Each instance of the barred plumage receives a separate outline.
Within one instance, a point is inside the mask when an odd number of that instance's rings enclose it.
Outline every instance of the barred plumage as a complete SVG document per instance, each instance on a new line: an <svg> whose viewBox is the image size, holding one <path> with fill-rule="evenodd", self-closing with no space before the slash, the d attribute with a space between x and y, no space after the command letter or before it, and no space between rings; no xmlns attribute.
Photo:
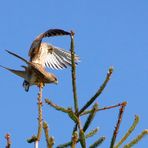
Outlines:
<svg viewBox="0 0 148 148"><path fill-rule="evenodd" d="M26 63L28 65L26 66L21 66L26 70L23 70L25 71L15 70L1 66L2 67L19 76L23 78L24 78L23 87L24 87L26 91L28 91L30 86L33 85L38 85L41 83L45 84L48 83L56 83L56 85L58 81L55 75L46 71L45 68L48 67L52 68L53 69L60 69L67 68L67 66L71 66L71 53L61 48L56 47L53 45L46 43L42 43L42 39L46 37L56 36L71 35L71 33L65 31L60 29L51 29L37 36L35 40L33 42L30 48L29 53L30 60L28 61L15 53L12 52L7 50L6 51L10 54L20 59ZM75 63L79 62L79 58L76 54L75 57Z"/></svg>

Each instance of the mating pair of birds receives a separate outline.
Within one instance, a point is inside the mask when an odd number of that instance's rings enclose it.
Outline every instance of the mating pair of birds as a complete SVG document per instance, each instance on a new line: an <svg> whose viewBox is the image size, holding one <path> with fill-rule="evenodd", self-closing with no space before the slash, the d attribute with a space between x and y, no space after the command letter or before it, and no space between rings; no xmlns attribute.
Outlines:
<svg viewBox="0 0 148 148"><path fill-rule="evenodd" d="M23 86L25 89L25 91L28 91L30 86L33 85L37 85L49 83L53 83L57 84L59 82L58 81L55 75L51 73L47 72L45 68L48 67L54 69L61 69L66 68L69 66L71 66L71 54L70 52L60 48L54 46L45 42L42 42L42 39L46 37L57 36L62 36L67 35L71 36L71 33L60 29L49 29L49 30L37 36L34 41L33 41L29 51L29 54L30 60L28 61L20 56L10 51L6 50L8 53L20 59L26 63L28 65L26 66L21 66L25 69L23 71L11 69L0 65L2 67L19 76L23 78L24 79ZM79 60L79 58L76 54L74 60L76 64Z"/></svg>

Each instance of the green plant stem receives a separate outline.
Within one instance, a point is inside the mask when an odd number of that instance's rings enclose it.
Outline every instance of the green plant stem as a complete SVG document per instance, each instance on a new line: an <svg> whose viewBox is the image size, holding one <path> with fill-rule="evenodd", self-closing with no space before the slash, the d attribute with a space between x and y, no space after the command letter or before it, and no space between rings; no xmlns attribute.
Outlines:
<svg viewBox="0 0 148 148"><path fill-rule="evenodd" d="M76 123L73 129L73 130L72 134L73 133L76 131L77 131L77 127L78 127L77 123Z"/></svg>
<svg viewBox="0 0 148 148"><path fill-rule="evenodd" d="M79 135L80 139L80 143L82 148L86 148L86 140L85 135L83 129L80 129Z"/></svg>
<svg viewBox="0 0 148 148"><path fill-rule="evenodd" d="M76 71L75 58L74 43L74 32L71 31L71 51L70 49L71 53L71 59L72 67L71 71L72 75L72 81L73 91L74 101L75 113L78 113L78 109L79 111L78 106L78 100L77 96L76 81Z"/></svg>
<svg viewBox="0 0 148 148"><path fill-rule="evenodd" d="M78 113L79 115L89 107L96 99L102 92L110 79L111 76L113 72L113 68L111 67L110 67L106 76L105 80L98 90L95 94L82 108Z"/></svg>
<svg viewBox="0 0 148 148"><path fill-rule="evenodd" d="M78 139L78 133L76 132L75 131L72 138L72 142L71 146L72 148L76 148L76 146Z"/></svg>
<svg viewBox="0 0 148 148"><path fill-rule="evenodd" d="M98 132L98 128L95 128L95 129L91 131L87 134L85 136L86 139L93 136ZM62 144L56 147L57 148L64 148L68 147L72 145L72 141L68 142L64 144ZM78 139L76 143L80 142L80 139Z"/></svg>
<svg viewBox="0 0 148 148"><path fill-rule="evenodd" d="M97 110L98 109L98 105L99 104L95 103L86 121L84 125L83 130L85 132L87 130L94 118Z"/></svg>
<svg viewBox="0 0 148 148"><path fill-rule="evenodd" d="M134 121L132 125L128 130L124 136L122 138L114 147L114 148L118 148L120 145L121 147L121 145L129 136L133 131L137 125L139 121L139 118L136 114Z"/></svg>
<svg viewBox="0 0 148 148"><path fill-rule="evenodd" d="M54 138L50 137L49 134L48 124L45 122L43 122L43 127L46 139L47 147L48 148L53 148L54 140Z"/></svg>
<svg viewBox="0 0 148 148"><path fill-rule="evenodd" d="M103 136L101 137L90 146L88 147L91 148L98 148L98 146L100 146L106 138Z"/></svg>
<svg viewBox="0 0 148 148"><path fill-rule="evenodd" d="M99 128L96 128L94 129L87 134L86 133L86 137L85 135L86 139L93 136L98 132Z"/></svg>
<svg viewBox="0 0 148 148"><path fill-rule="evenodd" d="M148 135L148 129L144 129L146 130L142 131L142 133L135 138L129 143L124 146L124 148L131 148L132 147L140 141L144 136Z"/></svg>
<svg viewBox="0 0 148 148"><path fill-rule="evenodd" d="M116 123L115 129L113 133L112 140L111 141L110 148L113 148L115 143L116 139L119 129L122 119L124 110L126 105L126 103L122 105L119 112L117 124Z"/></svg>
<svg viewBox="0 0 148 148"><path fill-rule="evenodd" d="M77 124L80 125L80 123L79 119L75 113L73 112L71 108L68 109L68 114L71 119ZM79 125L79 127L80 127L80 126Z"/></svg>
<svg viewBox="0 0 148 148"><path fill-rule="evenodd" d="M62 108L64 107L59 106L51 101L52 100L45 99L45 103L46 103L57 110L60 111L67 113L69 112L68 109Z"/></svg>

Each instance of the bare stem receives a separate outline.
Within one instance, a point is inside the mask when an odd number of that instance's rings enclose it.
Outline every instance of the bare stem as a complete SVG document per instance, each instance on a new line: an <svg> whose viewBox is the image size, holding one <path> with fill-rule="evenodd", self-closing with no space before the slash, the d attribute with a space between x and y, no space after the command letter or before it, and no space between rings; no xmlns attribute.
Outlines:
<svg viewBox="0 0 148 148"><path fill-rule="evenodd" d="M34 143L34 148L38 148L38 143L40 142L36 140Z"/></svg>
<svg viewBox="0 0 148 148"><path fill-rule="evenodd" d="M38 100L38 129L37 136L37 140L40 141L42 130L42 121L43 123L42 116L42 104L43 106L42 100L42 96L43 84L40 84L39 87Z"/></svg>
<svg viewBox="0 0 148 148"><path fill-rule="evenodd" d="M75 58L74 43L74 32L71 31L71 51L70 49L71 53L71 57L72 69L71 68L72 74L72 82L73 90L74 102L75 112L78 113L78 100L77 96L76 81L76 71Z"/></svg>
<svg viewBox="0 0 148 148"><path fill-rule="evenodd" d="M38 99L38 129L37 136L34 136L34 135L29 139L27 140L29 144L30 143L34 142L35 148L38 148L38 143L40 140L42 132L42 121L43 123L42 116L42 104L43 106L42 99L42 95L43 85L41 82L38 87L39 87L39 91L37 101Z"/></svg>
<svg viewBox="0 0 148 148"><path fill-rule="evenodd" d="M5 136L5 138L7 142L6 148L10 148L11 146L10 134L7 133Z"/></svg>
<svg viewBox="0 0 148 148"><path fill-rule="evenodd" d="M115 143L116 139L119 129L122 119L124 110L126 105L128 104L125 102L126 103L122 105L119 112L118 119L118 120L116 124L115 129L113 133L112 140L111 141L110 148L113 148Z"/></svg>
<svg viewBox="0 0 148 148"><path fill-rule="evenodd" d="M98 108L97 111L101 111L110 109L115 108L121 106L125 103L127 102L121 102L123 103L119 103L115 105L111 106L107 106L102 108ZM81 116L84 115L88 114L92 112L92 108L91 110L87 110L80 114Z"/></svg>

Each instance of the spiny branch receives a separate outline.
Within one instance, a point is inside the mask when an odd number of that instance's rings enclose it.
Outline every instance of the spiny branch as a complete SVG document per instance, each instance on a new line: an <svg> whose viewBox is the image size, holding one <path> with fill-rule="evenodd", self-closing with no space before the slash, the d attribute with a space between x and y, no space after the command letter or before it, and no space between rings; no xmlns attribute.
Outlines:
<svg viewBox="0 0 148 148"><path fill-rule="evenodd" d="M121 106L126 103L125 100L124 102L116 104L117 105L102 107L104 108L99 108L95 111L98 111L96 112L106 110L114 108ZM91 110L87 110L80 114L82 116L90 113L91 111L92 113L92 108Z"/></svg>
<svg viewBox="0 0 148 148"><path fill-rule="evenodd" d="M42 100L42 96L43 84L40 84L39 87L38 102L38 127L37 140L40 141L42 130L42 125L43 121L42 116L42 104L43 106Z"/></svg>
<svg viewBox="0 0 148 148"><path fill-rule="evenodd" d="M113 148L115 143L116 139L119 129L122 119L124 110L126 105L127 105L126 101L125 104L122 105L119 112L117 124L116 123L115 129L113 133L112 140L111 141L110 148Z"/></svg>
<svg viewBox="0 0 148 148"><path fill-rule="evenodd" d="M40 140L42 132L42 126L43 128L42 123L43 123L42 114L42 104L43 106L42 99L42 95L43 85L41 82L38 87L39 87L39 91L37 101L38 99L38 131L36 136L33 135L30 139L27 140L28 143L30 143L34 142L35 143L35 147L38 147L38 143Z"/></svg>

